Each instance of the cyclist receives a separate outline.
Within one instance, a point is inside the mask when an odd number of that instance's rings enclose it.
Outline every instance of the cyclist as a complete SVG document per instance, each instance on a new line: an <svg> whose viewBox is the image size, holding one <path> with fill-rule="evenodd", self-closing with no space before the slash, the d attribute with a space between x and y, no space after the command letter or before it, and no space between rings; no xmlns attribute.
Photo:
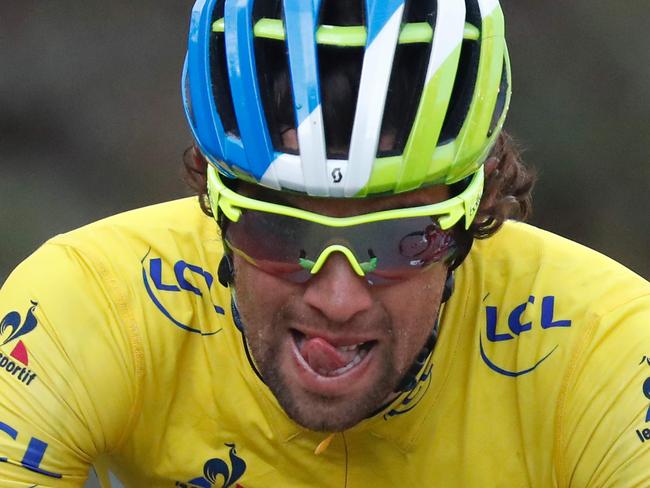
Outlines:
<svg viewBox="0 0 650 488"><path fill-rule="evenodd" d="M183 99L195 144L185 155L185 170L200 199L184 199L115 216L53 239L17 268L0 292L0 478L3 486L81 486L90 464L111 472L127 486L235 487L496 486L650 486L650 284L632 272L593 251L520 222L529 213L532 179L502 127L510 99L510 73L501 11L497 0L382 1L198 0L193 9L183 81Z"/></svg>

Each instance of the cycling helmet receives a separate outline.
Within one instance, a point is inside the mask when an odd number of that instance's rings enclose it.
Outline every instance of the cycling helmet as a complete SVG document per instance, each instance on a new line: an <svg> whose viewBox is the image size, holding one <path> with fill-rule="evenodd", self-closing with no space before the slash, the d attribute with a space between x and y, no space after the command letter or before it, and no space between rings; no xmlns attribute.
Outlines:
<svg viewBox="0 0 650 488"><path fill-rule="evenodd" d="M197 145L208 161L224 176L241 179L274 189L298 192L313 196L348 197L397 193L435 184L451 184L480 173L482 184L482 166L503 125L510 98L510 68L504 36L503 14L496 0L197 0L193 8L182 84L184 108ZM350 122L342 122L347 142L340 148L328 142L327 107L321 88L327 75L323 59L336 69L336 58L352 59L354 83ZM289 124L278 122L277 96L271 72L287 81ZM289 128L296 129L298 149L285 147L282 135Z"/></svg>

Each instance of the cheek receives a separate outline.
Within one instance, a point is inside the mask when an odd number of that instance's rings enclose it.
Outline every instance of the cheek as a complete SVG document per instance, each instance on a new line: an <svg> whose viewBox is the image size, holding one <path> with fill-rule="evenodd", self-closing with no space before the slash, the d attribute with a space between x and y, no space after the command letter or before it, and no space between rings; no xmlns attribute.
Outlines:
<svg viewBox="0 0 650 488"><path fill-rule="evenodd" d="M414 355L419 352L430 335L434 325L438 312L446 275L446 268L442 266L436 266L406 282L388 287L380 291L378 297L391 317L394 329L394 353L397 363L404 366L411 363Z"/></svg>
<svg viewBox="0 0 650 488"><path fill-rule="evenodd" d="M436 265L430 269L406 281L389 286L376 288L377 298L384 304L395 324L402 322L402 318L421 316L434 316L439 306L447 274L446 267Z"/></svg>
<svg viewBox="0 0 650 488"><path fill-rule="evenodd" d="M282 280L261 271L247 262L236 254L233 261L234 271L234 288L236 293L238 308L248 332L258 331L270 327L273 318L286 303L291 293L292 287Z"/></svg>

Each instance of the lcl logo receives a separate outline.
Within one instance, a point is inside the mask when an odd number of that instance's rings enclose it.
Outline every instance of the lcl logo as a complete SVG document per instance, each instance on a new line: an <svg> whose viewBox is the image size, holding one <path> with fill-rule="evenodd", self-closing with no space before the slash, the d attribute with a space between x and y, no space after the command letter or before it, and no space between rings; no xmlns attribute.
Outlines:
<svg viewBox="0 0 650 488"><path fill-rule="evenodd" d="M530 320L522 323L524 312L531 306L539 303L534 295L530 295L527 301L513 308L507 316L507 325L509 332L505 331L505 327L498 327L499 309L495 306L485 306L485 317L486 321L485 332L486 337L489 342L495 344L514 340L520 335L534 330L534 322ZM481 335L479 341L481 357L488 367L494 371L505 376L516 377L532 372L556 350L557 345L541 356L531 358L529 367L512 370L500 366L488 356ZM556 328L566 328L571 326L571 320L556 318L555 305L556 296L549 295L542 298L538 313L536 322L543 331Z"/></svg>
<svg viewBox="0 0 650 488"><path fill-rule="evenodd" d="M213 275L208 271L197 265L188 263L183 260L179 260L170 266L163 262L161 258L148 258L149 252L142 260L142 275L143 283L148 295L153 303L168 320L178 327L189 332L205 335L213 335L221 331L220 327L215 330L185 323L177 319L170 305L166 303L165 297L171 294L189 293L210 301L212 308L217 315L226 315L223 307L214 303L211 292L214 281Z"/></svg>

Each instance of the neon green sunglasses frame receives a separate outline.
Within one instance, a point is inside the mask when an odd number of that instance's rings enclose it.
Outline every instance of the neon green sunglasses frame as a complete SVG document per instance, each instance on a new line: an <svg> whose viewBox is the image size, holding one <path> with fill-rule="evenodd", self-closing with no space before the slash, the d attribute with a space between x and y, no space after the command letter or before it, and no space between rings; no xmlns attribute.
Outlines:
<svg viewBox="0 0 650 488"><path fill-rule="evenodd" d="M461 218L465 216L465 229L468 229L475 216L479 206L484 184L484 172L482 167L475 173L466 189L460 194L442 202L415 207L394 209L346 217L332 217L289 206L259 200L241 195L227 187L223 182L219 173L213 165L209 164L207 174L207 186L210 205L216 220L217 216L216 209L220 209L230 221L238 222L243 209L272 213L304 220L331 227L346 227L386 220L426 216L437 217L441 229L446 230L454 226ZM316 261L302 266L309 269L312 275L318 272L332 252L340 252L346 256L354 270L360 277L374 269L373 263L359 263L351 250L340 244L334 244L323 250Z"/></svg>
<svg viewBox="0 0 650 488"><path fill-rule="evenodd" d="M426 216L436 216L440 226L443 230L447 230L456 224L461 218L465 216L465 229L469 228L477 212L482 194L484 182L484 172L482 167L475 173L466 189L460 194L442 202L420 206L388 210L346 217L332 217L289 206L262 201L241 195L228 188L223 182L218 171L213 165L208 164L207 182L209 201L213 210L220 208L229 220L234 222L238 221L241 214L241 209L248 209L277 214L301 219L332 227L347 227L366 223L403 218Z"/></svg>

